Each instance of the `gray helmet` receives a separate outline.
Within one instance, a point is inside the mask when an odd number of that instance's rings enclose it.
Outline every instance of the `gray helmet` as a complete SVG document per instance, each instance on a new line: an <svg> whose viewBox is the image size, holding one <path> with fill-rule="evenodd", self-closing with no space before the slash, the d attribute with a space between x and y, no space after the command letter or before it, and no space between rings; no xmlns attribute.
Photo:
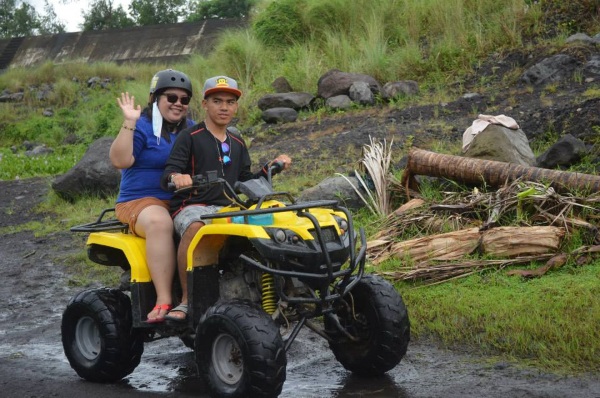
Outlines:
<svg viewBox="0 0 600 398"><path fill-rule="evenodd" d="M150 95L167 88L179 88L187 91L190 97L191 97L193 93L191 81L187 75L179 71L171 69L168 69L157 72L152 78L150 86Z"/></svg>

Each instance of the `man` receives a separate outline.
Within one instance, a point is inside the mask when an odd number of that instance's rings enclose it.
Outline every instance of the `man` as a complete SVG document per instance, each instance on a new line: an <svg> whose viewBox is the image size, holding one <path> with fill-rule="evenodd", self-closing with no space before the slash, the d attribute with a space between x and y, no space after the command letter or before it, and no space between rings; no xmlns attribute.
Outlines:
<svg viewBox="0 0 600 398"><path fill-rule="evenodd" d="M192 176L214 170L232 186L238 181L244 181L266 175L269 163L256 173L250 171L251 163L249 153L244 141L238 136L226 130L238 110L238 100L242 94L235 80L225 76L218 76L206 80L204 87L204 96L202 106L206 114L205 120L179 133L167 162L161 181L163 188L171 181L178 189L192 185ZM177 253L178 269L183 292L182 303L171 311L166 318L170 320L181 321L186 320L188 303L186 270L187 266L187 251L192 240L198 231L208 221L200 221L200 216L214 213L231 202L224 196L221 186L214 186L213 188L199 192L192 191L174 195L171 201L171 213L174 219L175 231L181 239ZM286 170L291 164L291 159L286 155L280 155L274 161L282 161Z"/></svg>

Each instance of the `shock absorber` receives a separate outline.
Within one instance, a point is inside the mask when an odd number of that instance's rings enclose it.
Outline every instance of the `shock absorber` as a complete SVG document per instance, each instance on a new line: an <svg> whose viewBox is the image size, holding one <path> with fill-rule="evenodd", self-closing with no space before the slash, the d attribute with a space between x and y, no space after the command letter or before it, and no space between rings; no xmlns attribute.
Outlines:
<svg viewBox="0 0 600 398"><path fill-rule="evenodd" d="M262 304L263 310L269 314L273 314L277 308L276 297L275 292L274 279L273 275L268 273L263 273L261 277L262 291Z"/></svg>

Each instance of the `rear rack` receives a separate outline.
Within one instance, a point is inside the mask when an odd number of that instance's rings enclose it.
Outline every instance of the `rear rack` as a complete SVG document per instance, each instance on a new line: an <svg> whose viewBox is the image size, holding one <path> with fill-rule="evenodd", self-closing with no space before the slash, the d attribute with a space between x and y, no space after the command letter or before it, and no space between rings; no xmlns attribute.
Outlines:
<svg viewBox="0 0 600 398"><path fill-rule="evenodd" d="M108 209L104 209L96 221L94 222L78 225L71 228L70 229L71 232L84 232L88 233L95 232L118 231L125 233L128 233L129 229L128 224L120 222L120 221L113 218L105 220L102 220L107 213L112 212L114 213L115 208L110 208Z"/></svg>

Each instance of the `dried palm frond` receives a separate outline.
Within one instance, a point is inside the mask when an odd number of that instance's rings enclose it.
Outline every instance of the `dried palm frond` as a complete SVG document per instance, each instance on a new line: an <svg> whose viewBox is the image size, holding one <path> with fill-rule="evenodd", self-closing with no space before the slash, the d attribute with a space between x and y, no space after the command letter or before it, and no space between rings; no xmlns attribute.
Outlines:
<svg viewBox="0 0 600 398"><path fill-rule="evenodd" d="M537 182L516 180L492 192L481 192L477 189L460 192L442 192L444 198L436 203L410 202L389 214L380 230L367 245L367 257L376 265L389 258L396 258L407 261L394 275L402 279L422 279L438 283L442 281L471 274L490 267L502 267L523 262L546 259L557 251L563 235L578 230L590 231L591 235L590 243L600 245L600 235L598 224L600 217L600 194L596 193L587 197L578 197L569 193L559 193L550 186ZM450 253L456 253L449 242L456 243L455 238L476 226L483 237L478 243L485 242L477 249L489 256L519 256L512 260L473 260L441 263L433 258L446 250ZM577 264L583 264L597 253L580 253L574 257ZM450 232L450 241L438 232L448 232L448 230L457 232ZM463 248L472 247L464 242ZM467 241L468 234L462 237ZM465 249L464 258L469 250Z"/></svg>
<svg viewBox="0 0 600 398"><path fill-rule="evenodd" d="M540 261L547 260L553 257L553 254L542 254L544 255L527 256L510 259L480 260L461 260L460 262L426 263L418 264L412 267L402 267L394 271L379 272L377 273L393 280L410 281L423 281L427 285L437 284L459 278L466 277L485 270L500 270L508 266L522 264L527 264L536 261Z"/></svg>
<svg viewBox="0 0 600 398"><path fill-rule="evenodd" d="M393 140L388 146L386 140L381 143L370 136L370 145L363 146L363 158L360 164L360 169L367 175L364 179L360 172L355 171L355 175L361 185L363 191L367 193L367 198L362 194L361 189L353 184L346 176L339 174L348 181L362 201L372 213L383 218L390 213L389 167L390 168ZM368 177L373 186L374 192L373 194L369 184L364 180Z"/></svg>

